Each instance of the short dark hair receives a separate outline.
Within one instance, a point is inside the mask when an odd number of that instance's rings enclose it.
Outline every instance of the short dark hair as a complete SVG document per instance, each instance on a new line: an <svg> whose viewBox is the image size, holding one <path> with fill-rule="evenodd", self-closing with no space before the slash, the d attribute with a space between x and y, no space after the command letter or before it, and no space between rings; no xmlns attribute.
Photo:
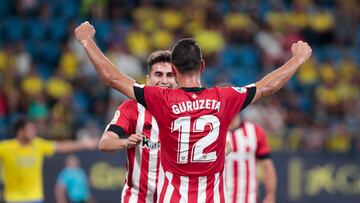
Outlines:
<svg viewBox="0 0 360 203"><path fill-rule="evenodd" d="M17 132L25 128L25 126L31 121L29 120L25 117L21 117L19 118L18 118L15 122L13 126L15 133L15 134L19 133Z"/></svg>
<svg viewBox="0 0 360 203"><path fill-rule="evenodd" d="M148 72L149 74L152 70L152 66L157 63L162 62L166 62L171 63L171 59L170 61L171 55L171 51L169 50L158 50L160 51L156 51L150 54L147 61L148 65Z"/></svg>
<svg viewBox="0 0 360 203"><path fill-rule="evenodd" d="M190 38L186 38L177 42L173 48L171 56L171 63L175 66L176 66L177 70L181 73L191 72L200 69L200 65L202 58L201 50L196 41Z"/></svg>

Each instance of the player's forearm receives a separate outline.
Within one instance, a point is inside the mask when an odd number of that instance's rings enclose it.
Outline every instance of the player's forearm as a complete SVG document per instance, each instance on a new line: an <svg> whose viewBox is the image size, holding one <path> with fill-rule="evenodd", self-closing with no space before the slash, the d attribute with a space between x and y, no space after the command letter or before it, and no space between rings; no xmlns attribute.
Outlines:
<svg viewBox="0 0 360 203"><path fill-rule="evenodd" d="M95 67L101 79L109 86L121 92L130 98L135 99L133 89L133 85L135 81L119 71L116 67L102 52L98 47L93 39L89 39L82 43L85 50L91 61Z"/></svg>
<svg viewBox="0 0 360 203"><path fill-rule="evenodd" d="M276 190L277 178L274 165L273 164L272 160L264 160L262 164L263 166L265 177L264 182L266 194L267 197L273 197L275 200Z"/></svg>
<svg viewBox="0 0 360 203"><path fill-rule="evenodd" d="M61 141L56 143L56 152L60 153L64 153L77 151L80 150L85 149L85 147L81 142L77 141Z"/></svg>
<svg viewBox="0 0 360 203"><path fill-rule="evenodd" d="M230 154L233 150L233 147L230 141L227 140L226 143L225 150L225 154L226 156Z"/></svg>
<svg viewBox="0 0 360 203"><path fill-rule="evenodd" d="M107 137L103 137L100 141L98 147L99 151L104 152L112 152L119 151L119 150L127 148L127 139L122 139Z"/></svg>
<svg viewBox="0 0 360 203"><path fill-rule="evenodd" d="M268 74L259 81L256 83L257 91L256 95L253 101L253 102L262 97L270 95L276 92L283 87L296 72L297 70L303 62L300 58L293 57L282 66Z"/></svg>
<svg viewBox="0 0 360 203"><path fill-rule="evenodd" d="M66 192L66 191L65 187L62 186L58 184L55 187L55 194L56 202L59 203L67 203Z"/></svg>

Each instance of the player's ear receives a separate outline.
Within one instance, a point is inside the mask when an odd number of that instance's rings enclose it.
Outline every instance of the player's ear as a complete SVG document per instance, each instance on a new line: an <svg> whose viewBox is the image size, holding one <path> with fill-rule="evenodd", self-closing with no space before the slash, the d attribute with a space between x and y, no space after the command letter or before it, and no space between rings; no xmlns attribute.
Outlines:
<svg viewBox="0 0 360 203"><path fill-rule="evenodd" d="M171 65L172 67L172 71L176 79L177 74L178 76L178 71L176 67L172 64Z"/></svg>
<svg viewBox="0 0 360 203"><path fill-rule="evenodd" d="M201 73L205 71L205 62L202 58L200 65L200 71Z"/></svg>
<svg viewBox="0 0 360 203"><path fill-rule="evenodd" d="M146 74L146 83L149 84L150 78L149 74Z"/></svg>

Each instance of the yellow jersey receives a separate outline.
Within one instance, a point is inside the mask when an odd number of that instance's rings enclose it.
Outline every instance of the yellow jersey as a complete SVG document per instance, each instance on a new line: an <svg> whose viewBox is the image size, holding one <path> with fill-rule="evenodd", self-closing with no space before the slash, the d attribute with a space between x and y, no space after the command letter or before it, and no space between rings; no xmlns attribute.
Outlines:
<svg viewBox="0 0 360 203"><path fill-rule="evenodd" d="M28 145L22 145L15 139L7 140L0 142L0 163L2 166L4 185L5 185L4 192L4 197L6 201L39 201L43 200L43 193L42 170L44 157L53 155L55 151L55 144L53 141L49 141L39 138L34 138Z"/></svg>

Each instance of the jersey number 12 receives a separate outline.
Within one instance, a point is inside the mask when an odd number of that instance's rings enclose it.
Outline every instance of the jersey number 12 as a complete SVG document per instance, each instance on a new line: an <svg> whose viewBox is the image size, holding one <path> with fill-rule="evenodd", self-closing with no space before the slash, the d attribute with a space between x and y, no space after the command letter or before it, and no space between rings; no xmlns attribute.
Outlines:
<svg viewBox="0 0 360 203"><path fill-rule="evenodd" d="M191 162L212 162L216 160L217 156L216 151L209 152L207 153L203 153L203 150L214 142L215 142L219 135L220 121L216 116L210 115L203 115L194 121L193 126L193 130L191 131L191 116L180 117L172 123L172 131L178 131L179 133L178 141L177 162L183 164L188 163L189 143L190 135L191 132L195 133L199 133L204 132L206 124L210 126L210 132L205 136L198 140L193 146L191 150Z"/></svg>

